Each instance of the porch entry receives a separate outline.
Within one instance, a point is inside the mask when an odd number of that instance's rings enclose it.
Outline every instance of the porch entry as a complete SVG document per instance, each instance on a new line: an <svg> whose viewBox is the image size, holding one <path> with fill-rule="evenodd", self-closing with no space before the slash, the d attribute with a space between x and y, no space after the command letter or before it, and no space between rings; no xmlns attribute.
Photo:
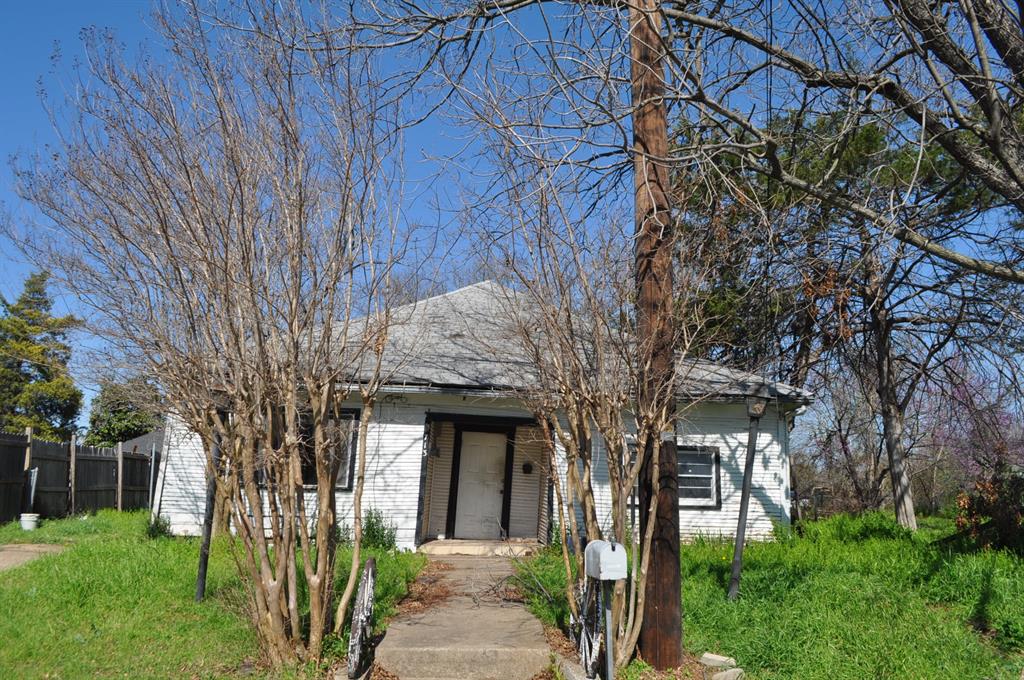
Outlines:
<svg viewBox="0 0 1024 680"><path fill-rule="evenodd" d="M467 415L450 413L429 413L426 421L423 460L421 470L420 505L417 522L417 542L433 541L440 538L483 541L514 540L541 540L547 536L550 499L545 450L541 443L535 421L525 418Z"/></svg>
<svg viewBox="0 0 1024 680"><path fill-rule="evenodd" d="M507 434L501 433L467 431L462 433L462 445L458 484L457 504L453 538L496 540L502 537L502 497L504 493Z"/></svg>

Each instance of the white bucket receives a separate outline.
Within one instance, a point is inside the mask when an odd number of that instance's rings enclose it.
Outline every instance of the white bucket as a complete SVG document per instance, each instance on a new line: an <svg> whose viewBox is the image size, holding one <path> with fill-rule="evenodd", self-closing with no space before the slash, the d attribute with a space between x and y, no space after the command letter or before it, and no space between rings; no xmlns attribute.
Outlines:
<svg viewBox="0 0 1024 680"><path fill-rule="evenodd" d="M39 518L39 514L35 513L22 513L20 516L20 524L22 529L26 531L35 530L38 526Z"/></svg>

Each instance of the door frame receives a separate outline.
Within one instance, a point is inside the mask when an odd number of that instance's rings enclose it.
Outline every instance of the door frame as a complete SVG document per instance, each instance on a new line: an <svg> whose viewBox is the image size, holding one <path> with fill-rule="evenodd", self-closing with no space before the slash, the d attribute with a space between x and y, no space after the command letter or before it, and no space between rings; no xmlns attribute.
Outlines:
<svg viewBox="0 0 1024 680"><path fill-rule="evenodd" d="M464 432L498 433L506 435L506 446L502 498L500 537L508 537L510 523L512 478L514 461L516 432L517 427L535 423L535 419L527 418L472 416L451 414L448 418L436 413L433 421L445 420L453 423L455 429L445 533L447 538L454 538L458 497L459 476L461 464L462 440Z"/></svg>

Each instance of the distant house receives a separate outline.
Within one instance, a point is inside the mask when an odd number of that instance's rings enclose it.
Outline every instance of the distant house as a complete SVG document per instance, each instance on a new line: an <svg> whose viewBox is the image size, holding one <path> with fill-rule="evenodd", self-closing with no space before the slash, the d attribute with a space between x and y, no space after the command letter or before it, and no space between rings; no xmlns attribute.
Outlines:
<svg viewBox="0 0 1024 680"><path fill-rule="evenodd" d="M546 458L534 419L514 395L532 373L510 333L497 325L499 299L508 291L486 281L405 307L390 337L386 359L392 376L376 408L368 440L364 509L378 508L397 524L399 545L410 549L436 539L498 539L504 537L546 542L551 528L554 502ZM761 422L747 535L767 538L775 523L789 523L789 423L810 397L797 389L711 364L690 363L679 391L681 404L687 407L678 429L681 534L731 535L736 528L748 423L744 401L748 395L768 396L772 402ZM153 512L168 519L175 534L200 533L205 495L205 461L199 438L171 417L166 428ZM611 508L606 468L597 450L595 480L599 517L607 521ZM342 523L351 513L351 461L338 479L337 505Z"/></svg>
<svg viewBox="0 0 1024 680"><path fill-rule="evenodd" d="M147 433L121 443L123 451L127 453L134 453L154 455L158 455L161 453L163 444L165 440L165 435L164 428L161 426Z"/></svg>

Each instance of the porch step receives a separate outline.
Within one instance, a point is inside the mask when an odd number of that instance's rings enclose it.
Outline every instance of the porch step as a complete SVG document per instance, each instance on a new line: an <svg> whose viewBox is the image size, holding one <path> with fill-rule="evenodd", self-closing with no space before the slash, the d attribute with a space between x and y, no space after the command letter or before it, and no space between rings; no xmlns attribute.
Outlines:
<svg viewBox="0 0 1024 680"><path fill-rule="evenodd" d="M436 557L464 555L465 556L523 557L531 555L539 551L542 546L538 541L523 540L495 541L456 539L442 539L428 542L419 546L419 552Z"/></svg>

